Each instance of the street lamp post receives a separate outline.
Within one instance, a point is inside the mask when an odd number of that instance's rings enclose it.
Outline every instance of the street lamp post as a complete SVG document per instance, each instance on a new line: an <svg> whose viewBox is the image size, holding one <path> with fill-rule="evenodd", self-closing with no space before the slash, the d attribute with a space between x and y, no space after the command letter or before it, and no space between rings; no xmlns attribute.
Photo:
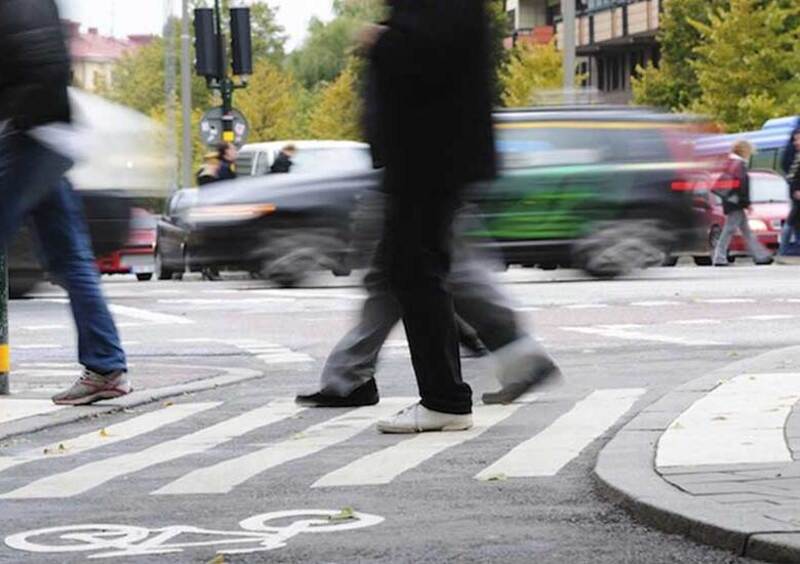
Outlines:
<svg viewBox="0 0 800 564"><path fill-rule="evenodd" d="M182 116L182 148L181 171L181 187L189 187L193 184L192 171L192 113L191 108L192 104L191 85L192 87L191 64L190 9L188 0L182 0L181 49L181 94Z"/></svg>
<svg viewBox="0 0 800 564"><path fill-rule="evenodd" d="M565 102L571 102L575 84L576 42L576 36L575 32L576 24L576 0L561 0L562 19L563 31L562 35L563 71L563 87L565 98Z"/></svg>

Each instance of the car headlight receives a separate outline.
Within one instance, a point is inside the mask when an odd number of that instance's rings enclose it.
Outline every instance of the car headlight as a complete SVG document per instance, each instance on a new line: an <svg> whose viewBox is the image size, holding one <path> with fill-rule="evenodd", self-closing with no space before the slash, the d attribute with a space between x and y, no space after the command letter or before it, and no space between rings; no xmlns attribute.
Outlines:
<svg viewBox="0 0 800 564"><path fill-rule="evenodd" d="M769 230L767 223L765 221L758 219L749 219L748 224L751 230L756 232L765 231Z"/></svg>
<svg viewBox="0 0 800 564"><path fill-rule="evenodd" d="M270 214L275 212L277 208L274 204L241 204L239 205L228 205L202 206L191 209L188 215L188 220L193 223L241 221L251 219Z"/></svg>

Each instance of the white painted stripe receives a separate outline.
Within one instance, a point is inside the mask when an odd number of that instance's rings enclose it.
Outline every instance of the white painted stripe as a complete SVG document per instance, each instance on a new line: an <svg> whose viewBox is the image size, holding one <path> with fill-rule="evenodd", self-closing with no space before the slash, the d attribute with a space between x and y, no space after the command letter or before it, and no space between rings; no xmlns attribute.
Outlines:
<svg viewBox="0 0 800 564"><path fill-rule="evenodd" d="M521 307L516 308L515 307L516 311L525 312L532 312L541 311L542 307L532 306L523 306Z"/></svg>
<svg viewBox="0 0 800 564"><path fill-rule="evenodd" d="M581 310L582 309L601 309L610 307L606 304L572 304L567 306L566 304L565 309Z"/></svg>
<svg viewBox="0 0 800 564"><path fill-rule="evenodd" d="M290 401L283 400L274 402L188 435L172 440L160 443L135 453L125 454L86 464L70 471L40 479L14 491L0 495L0 499L64 498L81 494L100 486L113 479L140 471L149 467L206 451L256 429L290 417L304 410Z"/></svg>
<svg viewBox="0 0 800 564"><path fill-rule="evenodd" d="M594 441L610 429L618 419L627 413L635 403L647 390L632 387L631 389L617 389L597 390L578 403L568 412L560 417L547 428L532 438L520 444L499 460L475 476L478 479L486 480L495 476L518 477L538 477L555 475Z"/></svg>
<svg viewBox="0 0 800 564"><path fill-rule="evenodd" d="M40 325L22 326L21 329L27 331L43 331L60 330L64 330L68 329L68 326L63 324L49 324L47 325Z"/></svg>
<svg viewBox="0 0 800 564"><path fill-rule="evenodd" d="M467 431L452 433L433 433L421 434L374 453L365 456L319 479L312 487L330 487L387 484L403 473L412 469L445 450L476 438L493 426L501 422L516 412L523 404L477 406L473 414L474 427Z"/></svg>
<svg viewBox="0 0 800 564"><path fill-rule="evenodd" d="M646 334L641 332L610 328L572 327L560 327L561 330L587 334L620 339L627 340L656 342L689 346L720 346L726 344L721 342L699 339L688 337L676 337Z"/></svg>
<svg viewBox="0 0 800 564"><path fill-rule="evenodd" d="M755 299L745 298L721 298L717 299L699 299L695 301L699 303L716 304L735 304L750 303L754 303L757 301Z"/></svg>
<svg viewBox="0 0 800 564"><path fill-rule="evenodd" d="M792 453L785 441L784 426L794 404L800 401L800 373L782 373L778 374L744 374L725 382L697 401L679 416L661 437L657 449L656 463L659 467L704 465L711 464L730 464L792 462Z"/></svg>
<svg viewBox="0 0 800 564"><path fill-rule="evenodd" d="M667 322L668 324L683 325L713 325L722 324L721 320L715 319L704 319L675 320Z"/></svg>
<svg viewBox="0 0 800 564"><path fill-rule="evenodd" d="M56 406L50 400L28 399L20 399L2 398L0 401L0 424L28 417L50 413L63 408L65 406Z"/></svg>
<svg viewBox="0 0 800 564"><path fill-rule="evenodd" d="M642 301L638 302L634 302L630 303L631 306L638 307L657 307L670 306L681 305L681 302L671 301Z"/></svg>
<svg viewBox="0 0 800 564"><path fill-rule="evenodd" d="M599 327L609 329L620 330L637 329L645 327L645 325L639 324L603 324L597 326Z"/></svg>
<svg viewBox="0 0 800 564"><path fill-rule="evenodd" d="M760 315L746 316L739 318L739 320L752 321L770 321L785 320L794 319L797 317L793 315L783 315L778 314L774 315Z"/></svg>
<svg viewBox="0 0 800 564"><path fill-rule="evenodd" d="M162 324L194 324L194 321L185 317L165 314L132 307L115 304L110 304L109 309L115 314L139 320Z"/></svg>
<svg viewBox="0 0 800 564"><path fill-rule="evenodd" d="M222 402L207 402L203 403L193 403L177 404L138 416L116 424L111 425L101 430L96 430L74 438L56 442L41 448L32 449L17 455L0 457L0 472L21 464L54 457L61 457L74 455L136 437L154 431L159 428L176 422L198 413L218 406Z"/></svg>
<svg viewBox="0 0 800 564"><path fill-rule="evenodd" d="M67 345L47 344L32 344L26 345L18 344L14 344L12 348L19 350L27 350L50 349L58 349L65 348Z"/></svg>
<svg viewBox="0 0 800 564"><path fill-rule="evenodd" d="M270 469L291 461L308 456L351 438L372 425L378 420L414 402L414 398L389 398L383 399L379 405L358 408L319 424L310 427L294 436L294 438L273 444L254 452L207 467L198 469L154 492L154 495L173 494L201 494L226 493L248 480Z"/></svg>

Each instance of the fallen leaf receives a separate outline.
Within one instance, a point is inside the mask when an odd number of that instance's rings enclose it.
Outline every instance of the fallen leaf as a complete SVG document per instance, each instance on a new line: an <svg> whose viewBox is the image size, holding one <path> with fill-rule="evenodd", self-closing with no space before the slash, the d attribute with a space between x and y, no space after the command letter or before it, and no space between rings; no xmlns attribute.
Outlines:
<svg viewBox="0 0 800 564"><path fill-rule="evenodd" d="M485 481L493 482L496 481L504 481L508 480L508 476L502 473L498 473L498 474L491 475L486 478Z"/></svg>
<svg viewBox="0 0 800 564"><path fill-rule="evenodd" d="M226 563L224 555L220 554L219 554L214 557L214 558L210 560L207 564L224 564Z"/></svg>
<svg viewBox="0 0 800 564"><path fill-rule="evenodd" d="M355 513L352 507L345 507L338 513L334 515L329 516L328 519L330 521L343 521L355 519Z"/></svg>
<svg viewBox="0 0 800 564"><path fill-rule="evenodd" d="M110 437L110 435L106 429L104 428L99 431L99 435L104 438L106 438Z"/></svg>
<svg viewBox="0 0 800 564"><path fill-rule="evenodd" d="M169 407L174 405L174 402L170 401L166 401L161 404L165 407Z"/></svg>

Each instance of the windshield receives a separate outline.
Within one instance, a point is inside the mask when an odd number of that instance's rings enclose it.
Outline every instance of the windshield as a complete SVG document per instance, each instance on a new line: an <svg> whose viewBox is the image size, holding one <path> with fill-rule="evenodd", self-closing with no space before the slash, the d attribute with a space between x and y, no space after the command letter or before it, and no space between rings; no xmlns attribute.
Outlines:
<svg viewBox="0 0 800 564"><path fill-rule="evenodd" d="M291 170L292 174L299 173L304 174L313 173L331 173L358 170L372 169L372 160L368 148L348 148L304 149L300 148L292 159L293 163Z"/></svg>
<svg viewBox="0 0 800 564"><path fill-rule="evenodd" d="M755 203L784 202L788 201L788 189L786 181L778 176L766 175L751 175L750 180L750 191L751 201Z"/></svg>

